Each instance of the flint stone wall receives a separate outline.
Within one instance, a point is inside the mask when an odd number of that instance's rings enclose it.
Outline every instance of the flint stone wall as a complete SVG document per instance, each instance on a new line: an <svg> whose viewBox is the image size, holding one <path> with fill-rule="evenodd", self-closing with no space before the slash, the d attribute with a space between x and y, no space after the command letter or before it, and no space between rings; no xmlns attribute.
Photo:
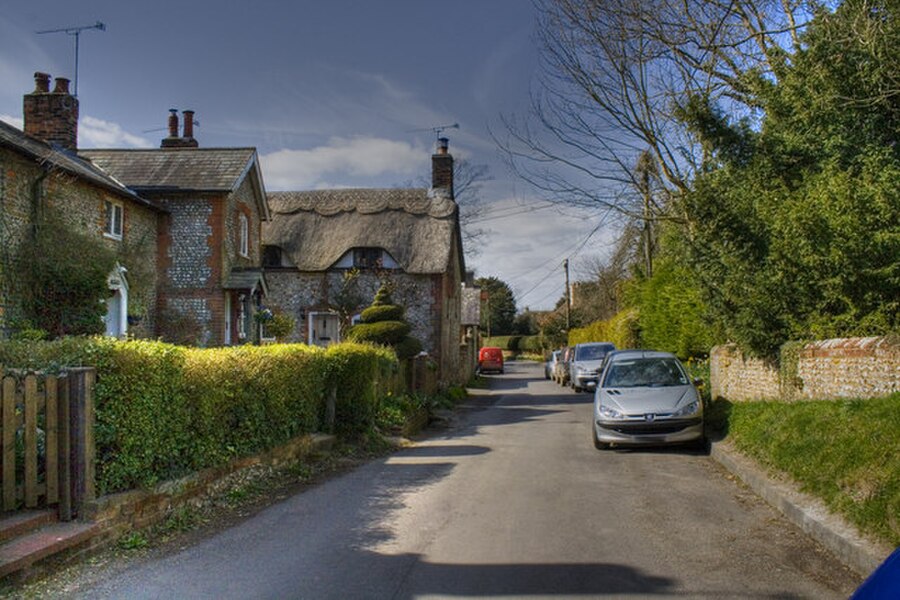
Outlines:
<svg viewBox="0 0 900 600"><path fill-rule="evenodd" d="M841 338L812 342L799 346L794 358L783 351L778 364L746 356L733 344L714 347L710 355L711 391L713 398L722 398L732 401L759 400L823 400L827 399L883 397L900 391L900 340L895 337L867 337L863 338Z"/></svg>

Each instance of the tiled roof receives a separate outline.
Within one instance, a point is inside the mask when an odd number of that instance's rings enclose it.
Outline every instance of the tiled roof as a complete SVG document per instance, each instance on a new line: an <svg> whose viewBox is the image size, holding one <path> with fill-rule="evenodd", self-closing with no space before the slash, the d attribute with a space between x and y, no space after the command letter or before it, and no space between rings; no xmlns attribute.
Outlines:
<svg viewBox="0 0 900 600"><path fill-rule="evenodd" d="M366 247L383 248L408 273L431 274L444 273L451 265L451 250L458 234L457 206L450 198L422 189L345 189L302 192L271 192L267 195L273 219L263 227L263 243L281 248L300 271L326 271L351 249Z"/></svg>
<svg viewBox="0 0 900 600"><path fill-rule="evenodd" d="M30 137L20 130L0 120L0 145L10 148L32 158L38 162L47 164L55 168L64 170L80 178L144 205L159 209L155 204L138 196L124 184L96 165L73 154L50 145L40 140Z"/></svg>
<svg viewBox="0 0 900 600"><path fill-rule="evenodd" d="M136 191L171 190L194 192L229 192L235 189L255 160L256 149L252 148L161 148L157 149L129 149L79 150L81 156L90 160Z"/></svg>

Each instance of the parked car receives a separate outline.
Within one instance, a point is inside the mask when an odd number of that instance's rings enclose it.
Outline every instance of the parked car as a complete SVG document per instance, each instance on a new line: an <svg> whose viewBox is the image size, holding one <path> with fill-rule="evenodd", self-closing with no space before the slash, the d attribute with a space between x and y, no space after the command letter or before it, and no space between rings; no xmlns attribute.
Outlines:
<svg viewBox="0 0 900 600"><path fill-rule="evenodd" d="M568 347L561 348L561 351L554 372L554 379L560 386L566 386L568 383L569 361L574 348Z"/></svg>
<svg viewBox="0 0 900 600"><path fill-rule="evenodd" d="M604 342L579 343L574 347L574 351L569 368L569 383L573 390L579 393L584 390L594 391L598 380L600 367L605 356L616 349L612 343Z"/></svg>
<svg viewBox="0 0 900 600"><path fill-rule="evenodd" d="M491 371L500 373L504 373L504 362L502 350L498 347L484 347L479 350L478 365L478 371L481 372Z"/></svg>
<svg viewBox="0 0 900 600"><path fill-rule="evenodd" d="M595 395L593 411L593 442L598 449L613 444L625 444L630 445L684 443L688 442L705 443L702 400L683 365L671 353L635 350L613 352L608 356Z"/></svg>
<svg viewBox="0 0 900 600"><path fill-rule="evenodd" d="M552 379L554 369L558 361L561 350L557 350L552 352L549 358L544 365L544 373L545 379Z"/></svg>

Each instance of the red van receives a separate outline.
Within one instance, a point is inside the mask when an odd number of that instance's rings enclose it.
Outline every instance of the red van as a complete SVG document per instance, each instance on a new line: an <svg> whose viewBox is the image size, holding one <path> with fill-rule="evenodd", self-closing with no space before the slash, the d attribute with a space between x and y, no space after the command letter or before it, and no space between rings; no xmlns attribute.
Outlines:
<svg viewBox="0 0 900 600"><path fill-rule="evenodd" d="M478 367L479 372L494 371L502 374L504 371L504 366L502 350L498 347L484 347L479 350Z"/></svg>

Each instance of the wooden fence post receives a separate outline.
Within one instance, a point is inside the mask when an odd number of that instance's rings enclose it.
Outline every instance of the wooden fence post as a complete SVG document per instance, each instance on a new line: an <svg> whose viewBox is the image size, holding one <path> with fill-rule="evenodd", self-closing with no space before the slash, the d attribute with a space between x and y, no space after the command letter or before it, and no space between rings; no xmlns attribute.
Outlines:
<svg viewBox="0 0 900 600"><path fill-rule="evenodd" d="M93 387L95 379L95 372L93 368L75 368L68 371L69 387L69 417L71 446L70 451L71 463L72 513L79 517L83 503L95 499L95 464Z"/></svg>

